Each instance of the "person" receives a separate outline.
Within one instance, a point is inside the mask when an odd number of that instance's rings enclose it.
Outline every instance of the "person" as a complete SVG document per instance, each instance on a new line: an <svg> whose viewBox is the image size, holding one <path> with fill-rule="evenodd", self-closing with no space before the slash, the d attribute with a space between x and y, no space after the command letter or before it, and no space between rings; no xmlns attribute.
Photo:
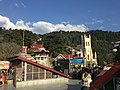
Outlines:
<svg viewBox="0 0 120 90"><path fill-rule="evenodd" d="M91 75L87 72L89 71L86 71L82 74L83 86L81 89L82 90L86 87L90 87L90 83L92 82Z"/></svg>
<svg viewBox="0 0 120 90"><path fill-rule="evenodd" d="M3 70L1 75L2 79L2 85L6 84L5 83L5 72Z"/></svg>

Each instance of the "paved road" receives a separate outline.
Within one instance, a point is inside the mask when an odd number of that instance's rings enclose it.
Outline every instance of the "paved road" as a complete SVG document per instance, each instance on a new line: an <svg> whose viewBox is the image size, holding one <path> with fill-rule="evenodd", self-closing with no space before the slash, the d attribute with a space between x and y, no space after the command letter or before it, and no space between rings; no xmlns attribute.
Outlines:
<svg viewBox="0 0 120 90"><path fill-rule="evenodd" d="M59 83L55 84L43 85L32 86L28 87L20 88L16 88L12 86L8 85L3 85L5 86L0 85L0 90L81 90L81 85L79 84L80 80L69 80L69 82L67 83ZM84 90L88 90L90 89L86 89Z"/></svg>

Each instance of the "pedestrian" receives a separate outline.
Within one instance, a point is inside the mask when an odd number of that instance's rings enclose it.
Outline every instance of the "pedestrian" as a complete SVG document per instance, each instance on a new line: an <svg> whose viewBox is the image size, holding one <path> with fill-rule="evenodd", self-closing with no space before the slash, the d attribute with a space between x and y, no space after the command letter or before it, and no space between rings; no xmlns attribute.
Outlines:
<svg viewBox="0 0 120 90"><path fill-rule="evenodd" d="M2 85L6 84L5 83L5 72L3 70L1 75L2 79Z"/></svg>
<svg viewBox="0 0 120 90"><path fill-rule="evenodd" d="M83 87L80 89L82 90L86 87L90 87L90 83L92 82L91 76L88 71L85 71L82 75Z"/></svg>

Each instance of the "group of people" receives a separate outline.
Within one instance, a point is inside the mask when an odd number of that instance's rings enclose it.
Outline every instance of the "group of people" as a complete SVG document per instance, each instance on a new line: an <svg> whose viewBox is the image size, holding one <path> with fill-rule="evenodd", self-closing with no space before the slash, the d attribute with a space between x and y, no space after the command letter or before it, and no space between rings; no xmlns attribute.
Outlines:
<svg viewBox="0 0 120 90"><path fill-rule="evenodd" d="M83 82L81 82L82 86L90 87L90 83L94 81L97 77L97 76L102 70L102 68L97 66L98 67L91 67L93 68L85 67L84 67L77 71L75 71L77 70L73 71L72 76L74 79L79 79Z"/></svg>
<svg viewBox="0 0 120 90"><path fill-rule="evenodd" d="M6 69L4 70L0 70L0 73L2 84L3 85L8 82L6 81L9 80L13 80L14 78L15 71L14 68L11 68L7 70Z"/></svg>

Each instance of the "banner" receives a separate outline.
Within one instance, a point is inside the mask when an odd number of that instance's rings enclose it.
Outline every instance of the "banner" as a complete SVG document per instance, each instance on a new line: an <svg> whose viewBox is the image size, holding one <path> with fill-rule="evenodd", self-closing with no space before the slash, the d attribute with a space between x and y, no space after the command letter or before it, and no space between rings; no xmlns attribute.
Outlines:
<svg viewBox="0 0 120 90"><path fill-rule="evenodd" d="M0 69L9 69L10 62L8 61L0 61Z"/></svg>
<svg viewBox="0 0 120 90"><path fill-rule="evenodd" d="M84 62L84 58L73 58L75 59L70 59L70 63L83 63Z"/></svg>

